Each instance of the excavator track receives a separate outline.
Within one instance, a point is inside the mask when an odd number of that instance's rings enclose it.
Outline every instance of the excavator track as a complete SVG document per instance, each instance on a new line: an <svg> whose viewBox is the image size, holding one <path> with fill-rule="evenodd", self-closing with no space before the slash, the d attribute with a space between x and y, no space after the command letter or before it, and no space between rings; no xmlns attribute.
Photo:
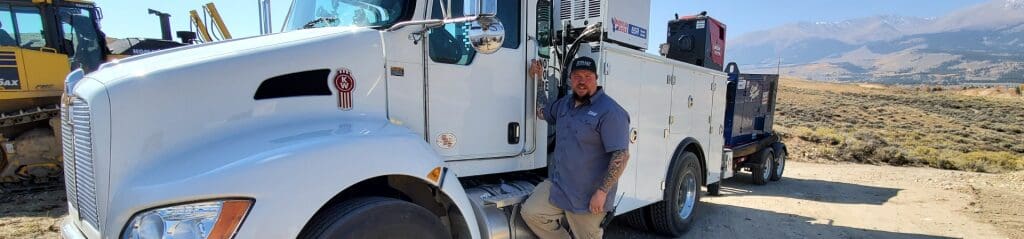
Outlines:
<svg viewBox="0 0 1024 239"><path fill-rule="evenodd" d="M0 196L5 196L27 194L59 189L63 187L63 177L59 175L38 176L27 172L36 168L35 165L9 165L20 161L8 158L7 150L0 148L0 174L3 173L9 167L14 167L18 173L10 175L0 178ZM22 125L36 122L45 121L58 117L60 113L59 105L54 104L15 111L0 113L0 129ZM0 143L4 143L9 142L15 139L8 139L0 138ZM55 167L58 172L60 171L60 164L47 166L48 167ZM12 136L0 134L0 137L7 137ZM0 147L5 147L7 145L0 144Z"/></svg>
<svg viewBox="0 0 1024 239"><path fill-rule="evenodd" d="M11 112L0 113L0 128L35 122L48 120L59 115L59 105L55 104L53 105L43 106L34 108Z"/></svg>

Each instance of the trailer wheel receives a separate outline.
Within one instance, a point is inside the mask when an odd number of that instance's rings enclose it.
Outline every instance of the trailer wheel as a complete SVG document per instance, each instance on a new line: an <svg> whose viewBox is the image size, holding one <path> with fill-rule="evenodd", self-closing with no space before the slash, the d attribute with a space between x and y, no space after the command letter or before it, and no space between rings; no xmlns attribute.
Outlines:
<svg viewBox="0 0 1024 239"><path fill-rule="evenodd" d="M701 175L700 164L696 155L691 152L685 152L678 159L674 160L666 185L667 190L664 200L651 205L648 209L651 220L650 223L655 232L674 237L680 236L688 230L692 223L695 214L698 208L700 196Z"/></svg>
<svg viewBox="0 0 1024 239"><path fill-rule="evenodd" d="M404 238L428 238L439 239L451 237L437 215L418 205L397 199L381 197L367 197L353 199L342 203L336 204L317 214L300 234L298 238Z"/></svg>
<svg viewBox="0 0 1024 239"><path fill-rule="evenodd" d="M775 159L773 163L774 170L773 168L770 178L771 181L778 181L782 178L783 172L785 168L786 152L784 151L780 151L778 155Z"/></svg>
<svg viewBox="0 0 1024 239"><path fill-rule="evenodd" d="M718 196L720 195L721 181L715 183L709 184L706 186L708 195L714 196Z"/></svg>
<svg viewBox="0 0 1024 239"><path fill-rule="evenodd" d="M767 184L770 179L773 172L774 158L773 152L769 149L765 149L761 151L759 157L760 161L759 165L755 166L751 169L752 174L752 178L753 184L758 185L763 185Z"/></svg>

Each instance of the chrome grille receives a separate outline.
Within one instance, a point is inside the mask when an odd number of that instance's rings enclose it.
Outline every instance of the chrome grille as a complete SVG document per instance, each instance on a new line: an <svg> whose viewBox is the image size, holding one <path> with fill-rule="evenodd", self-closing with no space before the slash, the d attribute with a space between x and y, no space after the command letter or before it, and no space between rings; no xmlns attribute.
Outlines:
<svg viewBox="0 0 1024 239"><path fill-rule="evenodd" d="M90 115L90 109L88 103L76 98L71 100L70 105L62 108L62 138L65 167L65 175L68 201L78 210L80 218L99 228L99 221L93 160L92 134Z"/></svg>
<svg viewBox="0 0 1024 239"><path fill-rule="evenodd" d="M65 177L65 184L68 202L75 208L79 208L77 197L77 189L75 177L76 177L75 171L76 167L74 157L73 148L74 150L73 141L74 141L73 134L73 129L70 124L69 111L68 107L61 107L61 118L62 120L61 127L63 154L63 162Z"/></svg>

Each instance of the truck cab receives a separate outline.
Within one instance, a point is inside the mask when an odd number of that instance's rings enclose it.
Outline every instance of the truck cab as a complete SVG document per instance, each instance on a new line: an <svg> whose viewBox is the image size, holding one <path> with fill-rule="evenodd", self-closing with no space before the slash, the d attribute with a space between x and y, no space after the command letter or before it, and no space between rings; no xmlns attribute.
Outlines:
<svg viewBox="0 0 1024 239"><path fill-rule="evenodd" d="M645 53L642 47L599 37L603 33L646 38L646 14L616 17L630 21L622 31L601 9L626 9L626 3L646 13L649 2L591 1L592 8L539 0L294 0L282 33L175 48L107 63L93 73L73 72L66 78L67 90L62 101L66 176L70 214L60 228L65 238L321 238L344 237L532 238L518 215L518 205L546 176L552 135L547 124L534 114L537 105L567 93L560 89L562 63L579 55L599 59L600 84L631 114L631 158L619 183L618 214L665 235L681 235L694 218L702 186L719 181L722 162L721 116L724 111L724 73ZM548 85L527 78L527 63L533 59L548 59ZM608 19L604 24L561 24L564 13Z"/></svg>

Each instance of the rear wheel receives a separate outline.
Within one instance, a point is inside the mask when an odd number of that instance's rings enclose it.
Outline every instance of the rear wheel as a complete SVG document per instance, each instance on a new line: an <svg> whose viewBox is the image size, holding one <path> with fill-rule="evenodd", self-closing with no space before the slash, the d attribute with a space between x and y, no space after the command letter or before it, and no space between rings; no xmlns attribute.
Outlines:
<svg viewBox="0 0 1024 239"><path fill-rule="evenodd" d="M777 157L775 158L773 167L775 168L773 169L770 178L771 181L779 181L782 177L785 168L786 152L784 151L780 151Z"/></svg>
<svg viewBox="0 0 1024 239"><path fill-rule="evenodd" d="M358 198L336 204L317 214L301 233L298 238L428 238L439 239L451 237L439 217L422 207L412 203L391 198L379 197L368 197L364 198Z"/></svg>
<svg viewBox="0 0 1024 239"><path fill-rule="evenodd" d="M649 231L650 229L647 222L647 215L645 212L645 208L641 208L636 210L629 212L621 216L627 225L641 231Z"/></svg>
<svg viewBox="0 0 1024 239"><path fill-rule="evenodd" d="M652 229L659 233L675 237L678 237L687 231L691 225L698 206L700 195L700 186L702 183L700 164L696 155L691 152L685 152L678 158L674 160L672 169L666 184L667 191L664 200L651 205L648 209L651 220Z"/></svg>
<svg viewBox="0 0 1024 239"><path fill-rule="evenodd" d="M752 168L752 178L753 184L759 185L763 185L767 184L770 179L771 175L773 171L774 160L774 156L772 151L768 149L765 149L760 152L759 159L761 160L759 165Z"/></svg>

